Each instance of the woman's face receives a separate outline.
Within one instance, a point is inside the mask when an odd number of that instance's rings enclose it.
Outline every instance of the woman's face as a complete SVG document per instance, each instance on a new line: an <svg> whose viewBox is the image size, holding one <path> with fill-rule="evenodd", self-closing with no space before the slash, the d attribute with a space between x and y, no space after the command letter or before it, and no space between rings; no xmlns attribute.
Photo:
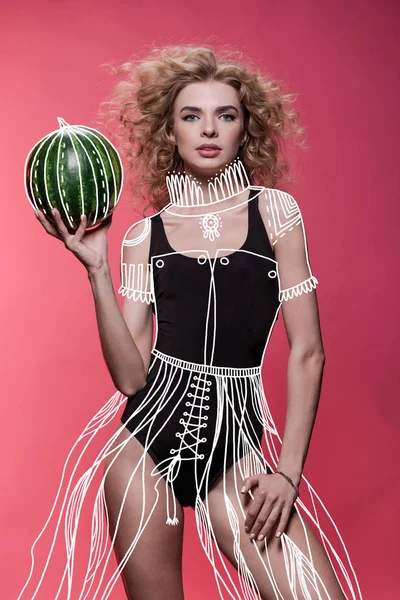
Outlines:
<svg viewBox="0 0 400 600"><path fill-rule="evenodd" d="M208 178L213 176L236 158L240 147L245 141L244 120L243 111L236 90L228 84L216 81L209 81L189 84L181 90L175 101L174 108L174 128L171 137L177 145L179 154L184 163L184 169L186 173L200 179ZM221 149L213 152L205 150L201 151L199 147L208 144L216 145Z"/></svg>

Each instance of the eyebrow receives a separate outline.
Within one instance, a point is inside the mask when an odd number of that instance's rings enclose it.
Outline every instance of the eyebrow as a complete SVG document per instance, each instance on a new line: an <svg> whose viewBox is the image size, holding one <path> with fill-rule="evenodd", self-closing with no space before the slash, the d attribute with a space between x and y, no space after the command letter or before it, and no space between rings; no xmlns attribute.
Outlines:
<svg viewBox="0 0 400 600"><path fill-rule="evenodd" d="M231 109L235 110L238 114L238 111L236 107L232 105L226 105L224 106L220 106L216 108L216 112L223 111ZM194 106L186 106L182 108L180 112L182 112L185 110L189 110L193 112L202 112L202 109L198 107Z"/></svg>

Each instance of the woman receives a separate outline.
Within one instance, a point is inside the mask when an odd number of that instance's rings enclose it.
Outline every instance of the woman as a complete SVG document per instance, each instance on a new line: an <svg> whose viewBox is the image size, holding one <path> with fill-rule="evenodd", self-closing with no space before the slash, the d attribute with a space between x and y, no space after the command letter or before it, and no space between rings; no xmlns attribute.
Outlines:
<svg viewBox="0 0 400 600"><path fill-rule="evenodd" d="M318 282L311 272L302 216L295 198L275 187L287 167L278 150L287 128L299 134L295 113L286 106L291 97L282 95L275 82L205 48L169 48L135 67L127 63L123 69L132 71L130 80L118 85L112 103L129 135L128 153L135 176L142 169L141 183L149 187L154 214L130 226L123 240L121 263L123 311L119 310L108 267L106 235L111 218L94 231L85 232L85 218L74 236L70 236L55 210L56 230L42 214L36 215L47 232L63 241L87 269L94 296L98 325L105 360L118 392L92 420L78 441L85 443L65 489L63 478L51 517L64 497L55 531L56 538L63 517L67 533L67 562L59 584L69 590L68 598L109 598L121 573L128 599L183 599L181 568L184 506L194 507L200 540L214 570L220 598L278 598L325 599L362 598L345 546L337 530L336 548L321 526L322 521L334 523L317 495L302 474L316 414L325 359L321 337L315 288ZM276 430L263 389L261 367L268 341L281 307L290 347L288 370L288 409L283 442ZM87 492L103 464L104 470L95 490L90 553L85 575L80 582L74 568L78 525ZM123 404L122 421L80 478L75 473L97 432L110 423ZM232 580L226 568L227 560L237 568L239 584ZM119 565L107 573L113 549ZM298 497L300 481L305 482L304 501ZM105 516L110 532L109 548L103 522ZM156 336L153 344L153 312L156 318ZM251 185L250 177L261 185Z"/></svg>

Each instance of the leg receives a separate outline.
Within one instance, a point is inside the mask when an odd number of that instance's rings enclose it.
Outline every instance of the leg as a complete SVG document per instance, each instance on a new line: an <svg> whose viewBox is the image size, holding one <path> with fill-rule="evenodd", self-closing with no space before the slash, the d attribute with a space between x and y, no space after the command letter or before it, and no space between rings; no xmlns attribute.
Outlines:
<svg viewBox="0 0 400 600"><path fill-rule="evenodd" d="M267 541L251 541L244 529L244 518L241 511L246 512L251 500L251 496L239 494L243 483L237 465L233 464L225 473L226 492L239 518L240 538L240 548L246 563L255 581L263 600L283 599L295 598L299 600L345 600L345 596L341 588L325 551L308 523L293 510L285 533L305 556L310 560L305 531L307 535L314 568L319 577L316 578L319 593L308 580L313 578L309 568L304 568L308 573L304 579L308 595L303 593L299 580L295 578L291 589L286 568L282 546L283 541L275 537L276 525L269 534ZM209 492L208 499L211 521L219 547L236 569L238 567L233 550L233 536L226 509L224 494L224 474Z"/></svg>
<svg viewBox="0 0 400 600"><path fill-rule="evenodd" d="M133 437L127 428L123 428L115 442L114 447L129 438L121 452L112 453L105 460L105 495L110 524L110 535L114 537L118 516L120 515L115 542L115 547L118 563L122 560L137 535L138 541L122 572L123 581L129 600L183 600L183 590L181 566L184 512L180 504L177 500L179 525L171 526L166 524L166 493L173 495L171 491L162 481L158 487L159 499L154 486L156 478L150 474L155 465L151 457L147 453L144 461L131 479L132 473L143 455L144 449L140 442ZM118 457L112 462L117 453Z"/></svg>

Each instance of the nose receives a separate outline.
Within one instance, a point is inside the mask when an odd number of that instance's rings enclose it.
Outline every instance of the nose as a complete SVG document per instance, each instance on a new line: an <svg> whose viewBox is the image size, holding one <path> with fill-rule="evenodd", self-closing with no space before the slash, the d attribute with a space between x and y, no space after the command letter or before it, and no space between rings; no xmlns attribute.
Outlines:
<svg viewBox="0 0 400 600"><path fill-rule="evenodd" d="M207 136L208 137L213 137L217 136L217 132L216 128L215 123L212 116L207 117L209 118L206 117L203 122L203 130L202 134Z"/></svg>
<svg viewBox="0 0 400 600"><path fill-rule="evenodd" d="M215 129L216 128L210 127L208 128L204 128L203 133L202 135L207 136L205 137L212 138L217 137L218 134L217 133Z"/></svg>

